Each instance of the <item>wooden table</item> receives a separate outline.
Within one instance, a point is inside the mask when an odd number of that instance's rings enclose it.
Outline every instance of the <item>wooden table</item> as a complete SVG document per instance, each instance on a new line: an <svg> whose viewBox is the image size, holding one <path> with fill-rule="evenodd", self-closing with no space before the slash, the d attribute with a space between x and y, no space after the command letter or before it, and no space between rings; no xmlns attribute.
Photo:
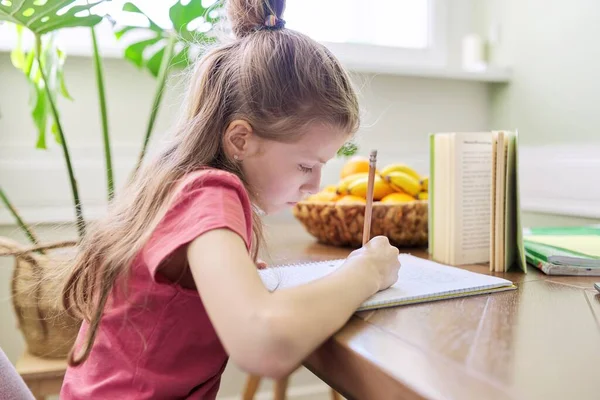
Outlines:
<svg viewBox="0 0 600 400"><path fill-rule="evenodd" d="M48 359L36 357L26 351L16 363L16 369L27 385L36 399L44 399L48 396L54 395L58 395L60 392L64 376L66 372L67 364L66 359Z"/></svg>
<svg viewBox="0 0 600 400"><path fill-rule="evenodd" d="M495 273L516 283L518 290L487 295L440 301L358 313L336 334L313 353L305 362L305 366L321 379L346 397L358 399L546 399L600 399L600 296L593 288L593 282L600 281L600 277L551 277L531 267L529 273ZM267 239L270 243L269 261L275 263L319 260L345 257L350 250L319 245L296 223L274 225L267 228ZM472 271L489 274L487 265L472 265L464 268ZM424 250L403 249L417 256L428 257Z"/></svg>

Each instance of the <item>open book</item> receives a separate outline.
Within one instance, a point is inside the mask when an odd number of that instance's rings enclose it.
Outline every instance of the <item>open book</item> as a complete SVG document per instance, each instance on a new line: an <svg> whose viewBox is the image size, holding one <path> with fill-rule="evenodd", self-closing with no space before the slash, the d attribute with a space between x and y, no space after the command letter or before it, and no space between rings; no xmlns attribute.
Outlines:
<svg viewBox="0 0 600 400"><path fill-rule="evenodd" d="M429 242L429 251L433 259L448 264L459 265L489 262L491 271L506 271L514 265L526 272L520 212L518 178L518 142L516 133L501 131L497 132L445 133L432 134L430 138Z"/></svg>
<svg viewBox="0 0 600 400"><path fill-rule="evenodd" d="M377 293L363 303L358 310L374 309L474 295L497 292L516 288L511 281L497 277L476 273L453 267L443 265L407 254L399 255L401 266L397 282L389 288ZM344 260L337 260L269 267L259 271L262 281L270 291L285 289L307 283L323 277L334 272L343 264Z"/></svg>

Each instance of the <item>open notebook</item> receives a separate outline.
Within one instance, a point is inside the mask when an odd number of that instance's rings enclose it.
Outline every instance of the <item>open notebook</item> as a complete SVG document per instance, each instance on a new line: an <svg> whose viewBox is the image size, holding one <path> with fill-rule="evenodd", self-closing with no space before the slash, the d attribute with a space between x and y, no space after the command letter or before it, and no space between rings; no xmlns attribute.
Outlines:
<svg viewBox="0 0 600 400"><path fill-rule="evenodd" d="M391 287L377 293L365 301L357 311L363 310L388 307L489 293L517 288L510 281L497 277L472 272L461 269L440 264L407 254L400 254L401 266L398 281ZM337 270L343 264L344 259L334 260L267 268L259 271L262 281L270 291L283 289L307 283L325 276Z"/></svg>

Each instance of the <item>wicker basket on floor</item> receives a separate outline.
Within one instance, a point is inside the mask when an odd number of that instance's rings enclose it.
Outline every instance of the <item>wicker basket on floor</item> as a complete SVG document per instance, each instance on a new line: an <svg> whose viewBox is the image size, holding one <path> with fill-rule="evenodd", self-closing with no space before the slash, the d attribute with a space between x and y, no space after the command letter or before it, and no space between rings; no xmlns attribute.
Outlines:
<svg viewBox="0 0 600 400"><path fill-rule="evenodd" d="M307 231L321 243L337 246L360 247L362 243L362 239L365 209L365 205L360 203L352 204L339 204L332 202L305 201L296 204L293 210L294 216L303 224ZM428 244L428 202L418 200L413 202L396 204L373 202L371 237L382 235L387 237L394 246L401 247L422 247Z"/></svg>
<svg viewBox="0 0 600 400"><path fill-rule="evenodd" d="M26 248L17 242L5 237L0 237L0 256L14 256L15 262L11 285L12 302L18 322L18 327L24 336L28 351L35 356L46 358L65 358L73 345L77 335L81 321L73 318L67 314L62 306L61 297L61 283L52 277L50 273L53 267L57 266L60 255L52 254L49 250L61 248L75 247L76 242L62 242Z"/></svg>

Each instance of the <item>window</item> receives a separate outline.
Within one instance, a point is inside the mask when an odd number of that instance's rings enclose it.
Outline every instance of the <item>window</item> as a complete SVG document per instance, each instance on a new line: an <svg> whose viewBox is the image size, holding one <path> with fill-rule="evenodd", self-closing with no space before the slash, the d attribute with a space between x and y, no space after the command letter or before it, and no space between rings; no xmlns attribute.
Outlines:
<svg viewBox="0 0 600 400"><path fill-rule="evenodd" d="M323 43L344 63L351 69L367 72L393 72L404 67L444 67L446 63L445 54L445 34L446 18L443 0L287 0L285 13L286 27L300 31ZM157 24L166 28L170 26L168 10L176 0L113 0L97 6L95 12L102 14L108 12L119 22L128 17L128 23L137 24L132 18L135 14L121 12L123 4L128 1L133 2ZM83 35L76 35L72 32L60 36L69 54L90 54L90 40L86 32L82 29ZM104 55L120 55L123 43L117 43L108 24L100 24L98 38ZM14 34L0 26L0 36L5 36L0 42L0 50L10 48ZM204 0L203 5L208 6L217 0ZM142 18L139 24L144 26L146 21Z"/></svg>
<svg viewBox="0 0 600 400"><path fill-rule="evenodd" d="M430 41L430 22L429 15L431 7L430 0L287 0L285 14L286 26L307 34L317 40L326 42L365 44L382 46L421 49L428 48ZM168 10L175 0L162 1L150 0L132 0L135 4L160 26L166 27L170 25ZM119 18L132 18L119 11L127 0L113 0L104 6L104 10ZM207 6L213 4L216 0L206 0L202 3Z"/></svg>
<svg viewBox="0 0 600 400"><path fill-rule="evenodd" d="M444 0L287 0L285 16L286 27L300 31L324 43L348 67L356 71L371 72L396 72L407 67L444 67L446 63L445 49L446 33L445 35L446 19Z"/></svg>
<svg viewBox="0 0 600 400"><path fill-rule="evenodd" d="M411 66L445 66L445 19L444 0L287 0L285 13L286 27L300 31L325 44L351 69L373 72L393 72L400 67ZM136 5L158 24L164 27L169 27L168 9L176 0L132 0ZM118 13L126 0L113 0L110 4L112 14L118 18L132 18ZM217 0L206 0L203 3L206 7Z"/></svg>
<svg viewBox="0 0 600 400"><path fill-rule="evenodd" d="M430 5L428 0L288 0L285 13L286 26L307 34L317 40L327 42L368 44L382 46L421 49L427 48L429 44L429 13Z"/></svg>

